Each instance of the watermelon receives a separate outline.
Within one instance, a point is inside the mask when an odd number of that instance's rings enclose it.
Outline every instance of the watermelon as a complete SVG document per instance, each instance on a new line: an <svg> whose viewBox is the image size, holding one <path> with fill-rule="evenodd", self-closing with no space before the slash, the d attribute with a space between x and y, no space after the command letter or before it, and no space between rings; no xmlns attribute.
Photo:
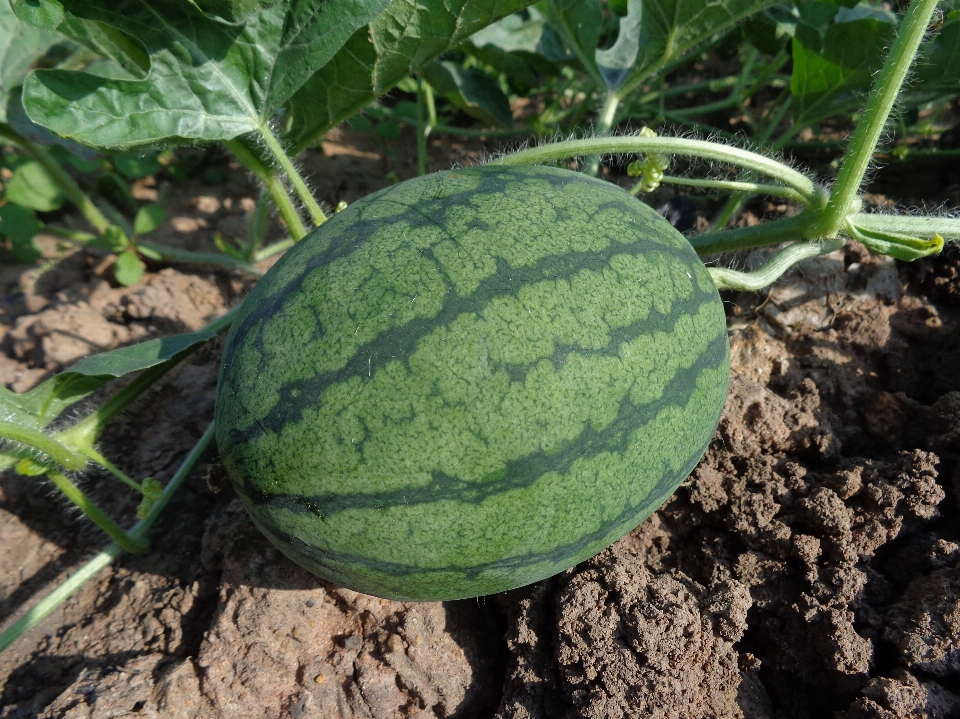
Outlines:
<svg viewBox="0 0 960 719"><path fill-rule="evenodd" d="M537 581L589 558L635 527L672 493L702 457L718 422L728 388L729 350L722 303L709 275L686 239L650 208L613 184L557 168L484 166L442 172L407 181L362 198L303 239L268 272L244 301L226 342L216 402L216 439L225 469L255 524L287 556L319 576L360 592L401 600L446 600L494 593Z"/></svg>

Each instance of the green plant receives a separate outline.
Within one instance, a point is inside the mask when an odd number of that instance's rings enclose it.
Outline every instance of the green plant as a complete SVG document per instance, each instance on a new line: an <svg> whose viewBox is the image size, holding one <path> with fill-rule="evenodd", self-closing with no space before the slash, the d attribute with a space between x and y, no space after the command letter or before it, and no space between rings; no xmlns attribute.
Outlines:
<svg viewBox="0 0 960 719"><path fill-rule="evenodd" d="M861 212L859 196L863 178L936 9L936 0L915 0L899 22L896 38L881 67L831 189L821 185L784 163L728 143L652 135L606 137L624 107L670 118L664 107L675 94L662 80L711 48L718 52L749 15L776 40L788 23L767 2L683 3L672 0L627 3L625 14L604 24L593 3L547 2L496 27L512 37L515 46L483 51L492 41L460 45L501 13L522 10L528 3L465 2L458 13L475 22L459 22L449 3L361 2L340 13L323 2L221 3L219 18L173 0L149 4L140 0L30 3L50 10L38 17L25 12L26 0L11 0L30 21L52 27L112 63L112 76L60 68L38 69L25 78L23 96L28 116L41 125L102 149L143 148L187 142L222 141L260 180L290 231L290 240L260 249L256 231L248 243L224 246L235 266L250 268L250 261L290 247L307 232L287 183L315 226L326 219L288 155L306 147L329 128L366 107L388 89L417 73L405 86L418 97L417 111L402 116L417 128L422 158L428 133L440 129L435 93L425 66L442 53L459 45L506 94L523 76L560 92L564 100L545 104L557 122L577 123L590 114L594 98L603 97L596 136L532 148L497 159L497 165L536 164L580 156L591 170L605 154L633 157L639 191L662 182L682 182L734 195L714 230L690 239L701 255L790 242L755 274L710 267L716 286L753 289L767 285L798 260L833 250L852 237L885 254L907 260L938 252L945 239L960 239L960 220L935 216L875 215ZM81 364L23 395L0 391L2 461L29 474L45 474L68 490L69 472L88 460L112 468L92 447L109 418L182 356L234 321L230 313L201 335L186 336L171 344L137 346L91 358L92 370ZM735 90L723 106L737 108L769 86L781 92L762 117L756 140L765 148L795 103L802 121L854 107L854 94L880 65L877 41L852 73L831 57L804 24L824 36L868 26L830 28L866 19L881 38L893 21L854 7L851 15L810 5L801 10L790 43L794 62L789 94L779 73L785 48L769 46L750 29L755 47L740 50L744 69L715 86ZM934 104L955 93L956 17L948 16L924 47L940 73L930 80L922 69L906 97L925 87ZM749 228L722 230L746 193L767 193L802 205L799 215ZM65 428L51 429L52 421L86 389L138 370L140 374L91 416ZM725 172L690 180L666 174L676 157L702 160ZM117 541L141 550L145 533L124 533L94 515ZM322 22L331 28L325 39L291 51L295 41ZM830 86L819 88L796 68L816 65ZM118 475L153 502L157 487ZM0 646L28 628L30 621L0 638ZM146 119L131 112L145 102L153 103ZM770 50L776 62L759 64L756 53ZM455 105L464 85L442 96ZM253 83L269 67L269 83ZM202 74L210 83L190 83ZM429 19L434 35L423 33ZM685 114L690 121L705 109ZM133 361L113 363L131 353ZM515 61L527 62L529 75Z"/></svg>

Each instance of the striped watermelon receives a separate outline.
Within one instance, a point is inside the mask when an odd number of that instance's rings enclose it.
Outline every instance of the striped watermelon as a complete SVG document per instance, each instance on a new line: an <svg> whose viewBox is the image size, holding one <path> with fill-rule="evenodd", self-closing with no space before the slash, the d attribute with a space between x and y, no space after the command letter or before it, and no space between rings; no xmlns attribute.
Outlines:
<svg viewBox="0 0 960 719"><path fill-rule="evenodd" d="M722 302L705 268L685 239L649 207L607 182L554 168L486 166L431 174L374 193L338 214L288 252L249 294L226 342L216 409L216 438L225 467L256 525L290 558L322 577L358 591L403 600L453 599L493 593L540 580L590 557L636 526L671 494L703 455L718 421L728 387L729 355Z"/></svg>

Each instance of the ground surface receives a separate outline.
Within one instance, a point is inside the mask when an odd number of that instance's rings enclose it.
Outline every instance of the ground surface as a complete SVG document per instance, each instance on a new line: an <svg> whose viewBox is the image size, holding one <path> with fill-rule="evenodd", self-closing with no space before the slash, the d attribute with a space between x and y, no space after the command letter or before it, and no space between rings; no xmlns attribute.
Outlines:
<svg viewBox="0 0 960 719"><path fill-rule="evenodd" d="M215 456L183 489L160 523L150 555L124 557L88 584L36 629L0 657L0 717L373 717L486 717L554 719L580 717L915 718L960 716L960 526L957 522L960 438L960 253L906 266L882 260L855 246L805 265L770 292L726 296L733 361L731 394L714 442L695 473L657 514L597 558L539 584L481 600L409 605L361 595L318 581L282 557L255 529L217 470ZM77 252L38 279L21 268L3 269L4 300L0 314L0 377L18 392L89 353L156 336L196 329L236 304L251 284L242 277L208 269L155 267L132 289L108 284L104 259ZM44 483L7 473L0 480L0 621L7 625L106 542ZM167 480L212 418L219 345L200 350L115 423L103 440L103 450L133 476ZM166 199L170 222L155 241L204 250L215 232L239 235L256 189L237 171L223 185L178 184ZM353 200L387 183L386 173L413 174L408 156L347 135L305 161L323 201ZM960 178L922 167L919 175L881 173L877 190L910 203L909 186L931 201L960 205ZM91 474L84 484L111 514L131 520L136 501L108 478ZM433 148L437 168L472 158L478 148L442 142Z"/></svg>

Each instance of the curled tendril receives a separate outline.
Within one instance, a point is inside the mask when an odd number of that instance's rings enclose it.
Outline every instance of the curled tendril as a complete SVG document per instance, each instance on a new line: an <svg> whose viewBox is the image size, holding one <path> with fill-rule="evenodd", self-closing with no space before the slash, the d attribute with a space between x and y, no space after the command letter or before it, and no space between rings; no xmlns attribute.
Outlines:
<svg viewBox="0 0 960 719"><path fill-rule="evenodd" d="M634 189L634 194L638 191L651 192L659 186L669 165L670 157L657 153L651 153L627 165L627 174L632 177L640 177L641 179ZM647 126L638 133L643 137L657 137L656 133Z"/></svg>

